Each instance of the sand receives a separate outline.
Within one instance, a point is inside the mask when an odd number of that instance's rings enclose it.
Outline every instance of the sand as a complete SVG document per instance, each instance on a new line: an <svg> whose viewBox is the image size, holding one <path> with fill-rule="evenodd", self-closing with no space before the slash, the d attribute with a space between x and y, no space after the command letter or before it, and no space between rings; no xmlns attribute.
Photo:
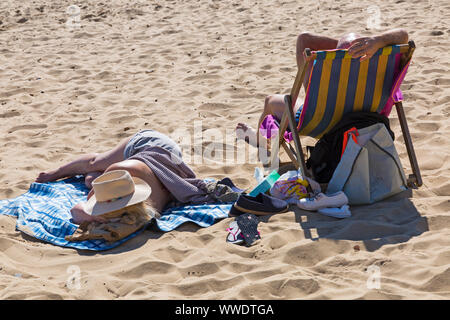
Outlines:
<svg viewBox="0 0 450 320"><path fill-rule="evenodd" d="M353 217L340 221L311 212L296 210L264 218L259 225L262 240L251 248L226 243L227 228L232 219L225 219L206 229L188 225L168 233L149 230L116 248L105 252L83 252L43 243L16 231L14 218L0 214L0 299L384 299L441 299L450 297L450 143L450 58L448 52L450 6L447 1L281 1L277 0L257 1L139 1L129 0L93 1L39 0L31 2L6 0L0 3L0 199L13 198L25 192L39 172L57 167L83 153L107 150L140 129L152 128L168 134L182 144L186 153L195 150L202 152L210 146L235 150L233 131L237 121L255 125L267 94L289 92L296 74L295 51L296 35L306 31L334 36L353 31L368 35L399 27L405 28L418 47L402 88L405 96L404 104L424 182L422 187L372 205L352 208ZM189 163L199 177L230 178L243 189L254 186L255 161L209 161L201 158ZM406 172L411 171L395 111L390 121L397 136L395 144ZM72 3L80 7L78 24L76 11L65 12ZM70 279L76 273L80 277L79 286L74 286ZM203 134L203 141L193 139Z"/></svg>

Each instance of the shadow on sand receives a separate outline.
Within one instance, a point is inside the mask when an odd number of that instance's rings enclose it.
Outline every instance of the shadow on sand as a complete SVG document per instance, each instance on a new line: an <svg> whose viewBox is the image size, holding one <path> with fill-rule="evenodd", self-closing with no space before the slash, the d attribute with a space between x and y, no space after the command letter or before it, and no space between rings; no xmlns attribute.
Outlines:
<svg viewBox="0 0 450 320"><path fill-rule="evenodd" d="M317 212L310 212L302 210L293 205L292 209L295 214L295 219L300 225L307 239L316 240L323 238L338 240L346 240L363 241L368 251L376 251L384 245L391 244L402 243L429 230L427 219L420 214L414 205L410 200L412 192L409 188L408 190L382 201L370 205L358 206L351 206L351 210L352 216L344 219L338 219L322 215Z"/></svg>

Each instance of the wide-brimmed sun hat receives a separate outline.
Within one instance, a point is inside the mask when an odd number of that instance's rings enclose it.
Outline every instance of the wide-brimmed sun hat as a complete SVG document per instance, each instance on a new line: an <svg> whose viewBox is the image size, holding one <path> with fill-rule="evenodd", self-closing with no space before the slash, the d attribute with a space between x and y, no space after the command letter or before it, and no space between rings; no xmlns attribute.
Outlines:
<svg viewBox="0 0 450 320"><path fill-rule="evenodd" d="M151 187L143 180L137 177L132 177L128 171L124 170L114 170L103 174L95 179L92 183L94 194L87 202L84 209L90 215L95 216L118 210L144 201L151 195Z"/></svg>

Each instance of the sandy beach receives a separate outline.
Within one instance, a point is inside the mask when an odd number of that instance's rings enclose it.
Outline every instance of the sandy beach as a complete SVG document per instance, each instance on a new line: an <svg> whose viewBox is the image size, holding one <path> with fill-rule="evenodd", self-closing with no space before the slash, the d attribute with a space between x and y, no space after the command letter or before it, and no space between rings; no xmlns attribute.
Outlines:
<svg viewBox="0 0 450 320"><path fill-rule="evenodd" d="M403 86L405 110L424 183L421 188L408 191L372 205L352 207L352 218L340 220L297 209L260 219L261 242L249 247L226 243L227 229L233 218L223 219L207 229L187 224L167 234L150 228L115 249L102 252L79 251L42 242L15 230L16 218L0 214L0 299L450 299L450 45L450 4L445 0L407 1L253 0L147 1L142 0L80 1L52 0L20 1L5 0L0 3L0 199L9 199L23 194L41 171L55 168L84 153L106 151L137 131L146 128L161 131L181 144L191 167L202 178L231 178L241 189L255 186L254 169L258 164L252 160L213 161L224 157L213 152L214 160L202 156L209 146L219 150L236 150L234 128L239 121L256 126L266 95L289 92L296 74L295 45L298 34L305 31L337 37L348 32L374 35L392 28L405 28L417 47ZM406 173L411 171L396 112L391 112L391 127L396 135L395 144ZM77 290L66 286L74 265L80 273L81 285ZM373 269L379 272L379 287L369 285ZM303 139L305 145L313 145L313 139ZM78 6L79 11L67 9L72 5Z"/></svg>

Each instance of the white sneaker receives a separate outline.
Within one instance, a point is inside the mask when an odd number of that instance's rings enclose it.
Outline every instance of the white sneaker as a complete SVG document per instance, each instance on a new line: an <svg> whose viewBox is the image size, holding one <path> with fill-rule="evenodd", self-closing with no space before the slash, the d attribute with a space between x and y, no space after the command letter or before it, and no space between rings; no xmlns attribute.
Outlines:
<svg viewBox="0 0 450 320"><path fill-rule="evenodd" d="M348 199L344 192L340 191L339 192L332 194L327 195L323 193L317 193L314 197L310 198L306 198L298 200L297 205L300 209L314 211L325 208L339 208L347 204L348 204Z"/></svg>
<svg viewBox="0 0 450 320"><path fill-rule="evenodd" d="M351 217L351 213L348 205L345 205L339 208L327 208L319 209L318 212L324 215L336 218L340 218L340 219L344 218Z"/></svg>

